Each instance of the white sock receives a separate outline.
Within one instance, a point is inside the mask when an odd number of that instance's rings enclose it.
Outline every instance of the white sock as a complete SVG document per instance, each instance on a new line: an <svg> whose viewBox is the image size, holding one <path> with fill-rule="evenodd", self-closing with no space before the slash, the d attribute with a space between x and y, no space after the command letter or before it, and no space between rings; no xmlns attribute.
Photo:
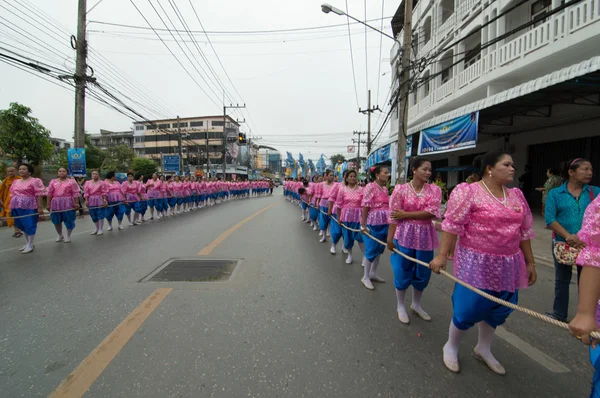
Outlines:
<svg viewBox="0 0 600 398"><path fill-rule="evenodd" d="M66 238L70 240L72 231L74 230L71 229L67 229L66 236Z"/></svg>
<svg viewBox="0 0 600 398"><path fill-rule="evenodd" d="M377 274L377 270L379 263L380 257L382 256L377 256L370 265L370 272L369 276L376 276ZM365 268L366 270L366 267Z"/></svg>
<svg viewBox="0 0 600 398"><path fill-rule="evenodd" d="M449 357L454 360L458 361L458 357L459 347L462 339L466 331L457 328L451 320L449 330L449 335L447 343L443 346L444 355Z"/></svg>
<svg viewBox="0 0 600 398"><path fill-rule="evenodd" d="M405 306L405 300L406 290L400 290L396 289L397 303L397 312L403 315L408 316Z"/></svg>
<svg viewBox="0 0 600 398"><path fill-rule="evenodd" d="M363 278L368 280L371 274L372 263L370 262L365 258L363 258L363 262L362 262L364 269L364 274Z"/></svg>
<svg viewBox="0 0 600 398"><path fill-rule="evenodd" d="M62 237L62 224L58 224L60 225L55 225L55 228L58 236L56 237Z"/></svg>
<svg viewBox="0 0 600 398"><path fill-rule="evenodd" d="M479 336L478 343L476 347L478 351L485 360L490 363L499 363L491 353L491 344L495 333L495 329L484 321L478 323L478 334Z"/></svg>
<svg viewBox="0 0 600 398"><path fill-rule="evenodd" d="M99 232L102 232L103 231L104 221L103 219L98 222L98 228Z"/></svg>
<svg viewBox="0 0 600 398"><path fill-rule="evenodd" d="M412 303L411 307L415 309L422 309L421 304L421 300L423 292L418 290L413 287L412 292Z"/></svg>

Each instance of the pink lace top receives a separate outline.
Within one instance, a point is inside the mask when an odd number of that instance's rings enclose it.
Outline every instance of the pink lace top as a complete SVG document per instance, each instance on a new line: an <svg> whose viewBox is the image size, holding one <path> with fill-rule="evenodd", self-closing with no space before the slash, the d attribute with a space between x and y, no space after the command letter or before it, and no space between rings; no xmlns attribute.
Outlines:
<svg viewBox="0 0 600 398"><path fill-rule="evenodd" d="M330 185L324 182L320 183L322 184L318 184L321 186L321 191L320 189L321 195L321 199L319 205L321 207L328 207L330 193L333 188L335 184L333 183Z"/></svg>
<svg viewBox="0 0 600 398"><path fill-rule="evenodd" d="M15 179L10 187L11 199L9 205L9 209L23 209L34 210L38 208L37 197L45 195L45 188L42 181L38 178L31 177L25 180L23 179Z"/></svg>
<svg viewBox="0 0 600 398"><path fill-rule="evenodd" d="M337 214L338 205L337 202L337 197L340 189L343 185L343 183L337 182L336 182L330 192L328 198L328 202L331 203L333 202L332 210L332 214Z"/></svg>
<svg viewBox="0 0 600 398"><path fill-rule="evenodd" d="M151 199L162 198L162 181L157 179L158 180L153 180L151 179L146 182L145 186L147 190L148 196Z"/></svg>
<svg viewBox="0 0 600 398"><path fill-rule="evenodd" d="M420 192L419 197L408 183L407 183L395 187L390 199L389 206L390 213L394 210L402 210L406 212L419 212L424 211L430 213L436 218L440 218L440 211L442 192L440 188L434 184L425 184ZM388 220L390 224L397 224L396 232L394 238L400 246L407 248L418 250L429 251L434 250L439 244L437 235L433 223L433 219L424 219L420 220L412 219L396 220L392 219L391 214Z"/></svg>
<svg viewBox="0 0 600 398"><path fill-rule="evenodd" d="M108 201L113 203L118 202L122 202L123 198L122 187L120 183L116 181L112 182L108 180L105 180L106 185L107 189L107 199Z"/></svg>
<svg viewBox="0 0 600 398"><path fill-rule="evenodd" d="M84 196L88 201L88 205L92 207L103 206L103 197L107 196L108 190L106 182L99 180L95 183L93 180L89 180L84 183Z"/></svg>
<svg viewBox="0 0 600 398"><path fill-rule="evenodd" d="M73 179L66 179L62 181L58 178L50 181L47 191L47 196L51 198L50 209L54 211L63 210L70 210L75 208L75 198L81 197L78 183Z"/></svg>
<svg viewBox="0 0 600 398"><path fill-rule="evenodd" d="M369 183L365 188L363 194L362 206L370 208L367 219L367 225L383 225L388 224L389 212L389 199L390 199L387 187L382 187L375 183Z"/></svg>
<svg viewBox="0 0 600 398"><path fill-rule="evenodd" d="M139 184L137 181L133 181L131 184L127 181L122 182L122 193L124 194L126 202L136 202L140 200L139 195L138 197L139 189Z"/></svg>
<svg viewBox="0 0 600 398"><path fill-rule="evenodd" d="M576 264L582 266L587 266L600 267L600 196L597 196L595 200L588 206L584 214L582 226L581 230L577 234L580 240L586 244L586 246L577 257Z"/></svg>
<svg viewBox="0 0 600 398"><path fill-rule="evenodd" d="M452 193L447 204L447 208L442 226L442 230L459 236L454 258L454 273L456 277L479 288L497 291L515 291L528 286L528 281L525 260L519 244L524 240L529 240L535 237L532 227L534 218L520 189L506 189L507 201L505 206L492 196L478 183L470 184L464 183L457 186Z"/></svg>
<svg viewBox="0 0 600 398"><path fill-rule="evenodd" d="M339 222L361 222L362 210L361 204L363 197L364 188L357 185L353 188L343 185L339 189L339 191L336 200L337 207L341 209L340 218Z"/></svg>

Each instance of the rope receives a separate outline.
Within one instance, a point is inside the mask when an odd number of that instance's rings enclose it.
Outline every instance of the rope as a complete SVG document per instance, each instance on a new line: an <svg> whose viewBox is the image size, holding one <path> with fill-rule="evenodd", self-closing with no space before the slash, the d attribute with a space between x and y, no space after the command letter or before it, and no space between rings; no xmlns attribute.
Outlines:
<svg viewBox="0 0 600 398"><path fill-rule="evenodd" d="M143 202L147 202L151 200L158 200L176 198L187 198L195 196L202 196L199 194L195 195L179 196L168 196L164 198L142 199L138 201L132 202L128 202L124 201L104 206L87 207L88 210L103 209L119 206L122 204L136 203ZM0 220L25 218L28 217L48 215L66 212L75 211L75 207L70 209L49 211L48 213L44 212L41 213L37 212L32 214L20 216L6 216L0 217ZM205 195L211 195L209 194L202 194Z"/></svg>
<svg viewBox="0 0 600 398"><path fill-rule="evenodd" d="M476 293L496 303L528 315L563 329L568 330L568 323L560 321L524 307L514 304L493 296L457 278L444 270L440 270L440 274L445 276L451 280ZM329 215L318 207L312 205L303 201L302 202L311 207L328 216L339 225L344 228L353 232L360 232L377 242L387 247L387 243L380 240L370 234L368 230L356 229L350 228ZM392 251L397 254L409 260L430 269L429 264L409 256L394 248ZM594 338L600 339L600 332L593 331L589 335Z"/></svg>

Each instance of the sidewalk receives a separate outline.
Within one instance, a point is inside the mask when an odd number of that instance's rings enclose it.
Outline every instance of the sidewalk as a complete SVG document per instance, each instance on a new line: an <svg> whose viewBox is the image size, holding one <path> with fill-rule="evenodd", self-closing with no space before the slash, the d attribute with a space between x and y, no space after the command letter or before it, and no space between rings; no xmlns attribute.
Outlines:
<svg viewBox="0 0 600 398"><path fill-rule="evenodd" d="M552 252L552 231L548 229L545 229L545 225L544 218L538 214L534 214L534 224L533 228L537 237L531 241L532 248L536 262L536 263L554 268L554 262Z"/></svg>

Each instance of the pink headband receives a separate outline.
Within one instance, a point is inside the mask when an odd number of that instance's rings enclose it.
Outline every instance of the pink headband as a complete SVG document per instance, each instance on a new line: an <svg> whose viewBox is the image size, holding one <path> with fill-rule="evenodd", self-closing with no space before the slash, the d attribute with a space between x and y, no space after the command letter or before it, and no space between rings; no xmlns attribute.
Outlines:
<svg viewBox="0 0 600 398"><path fill-rule="evenodd" d="M570 165L569 167L570 169L573 165L583 159L581 158L577 158L573 160Z"/></svg>

